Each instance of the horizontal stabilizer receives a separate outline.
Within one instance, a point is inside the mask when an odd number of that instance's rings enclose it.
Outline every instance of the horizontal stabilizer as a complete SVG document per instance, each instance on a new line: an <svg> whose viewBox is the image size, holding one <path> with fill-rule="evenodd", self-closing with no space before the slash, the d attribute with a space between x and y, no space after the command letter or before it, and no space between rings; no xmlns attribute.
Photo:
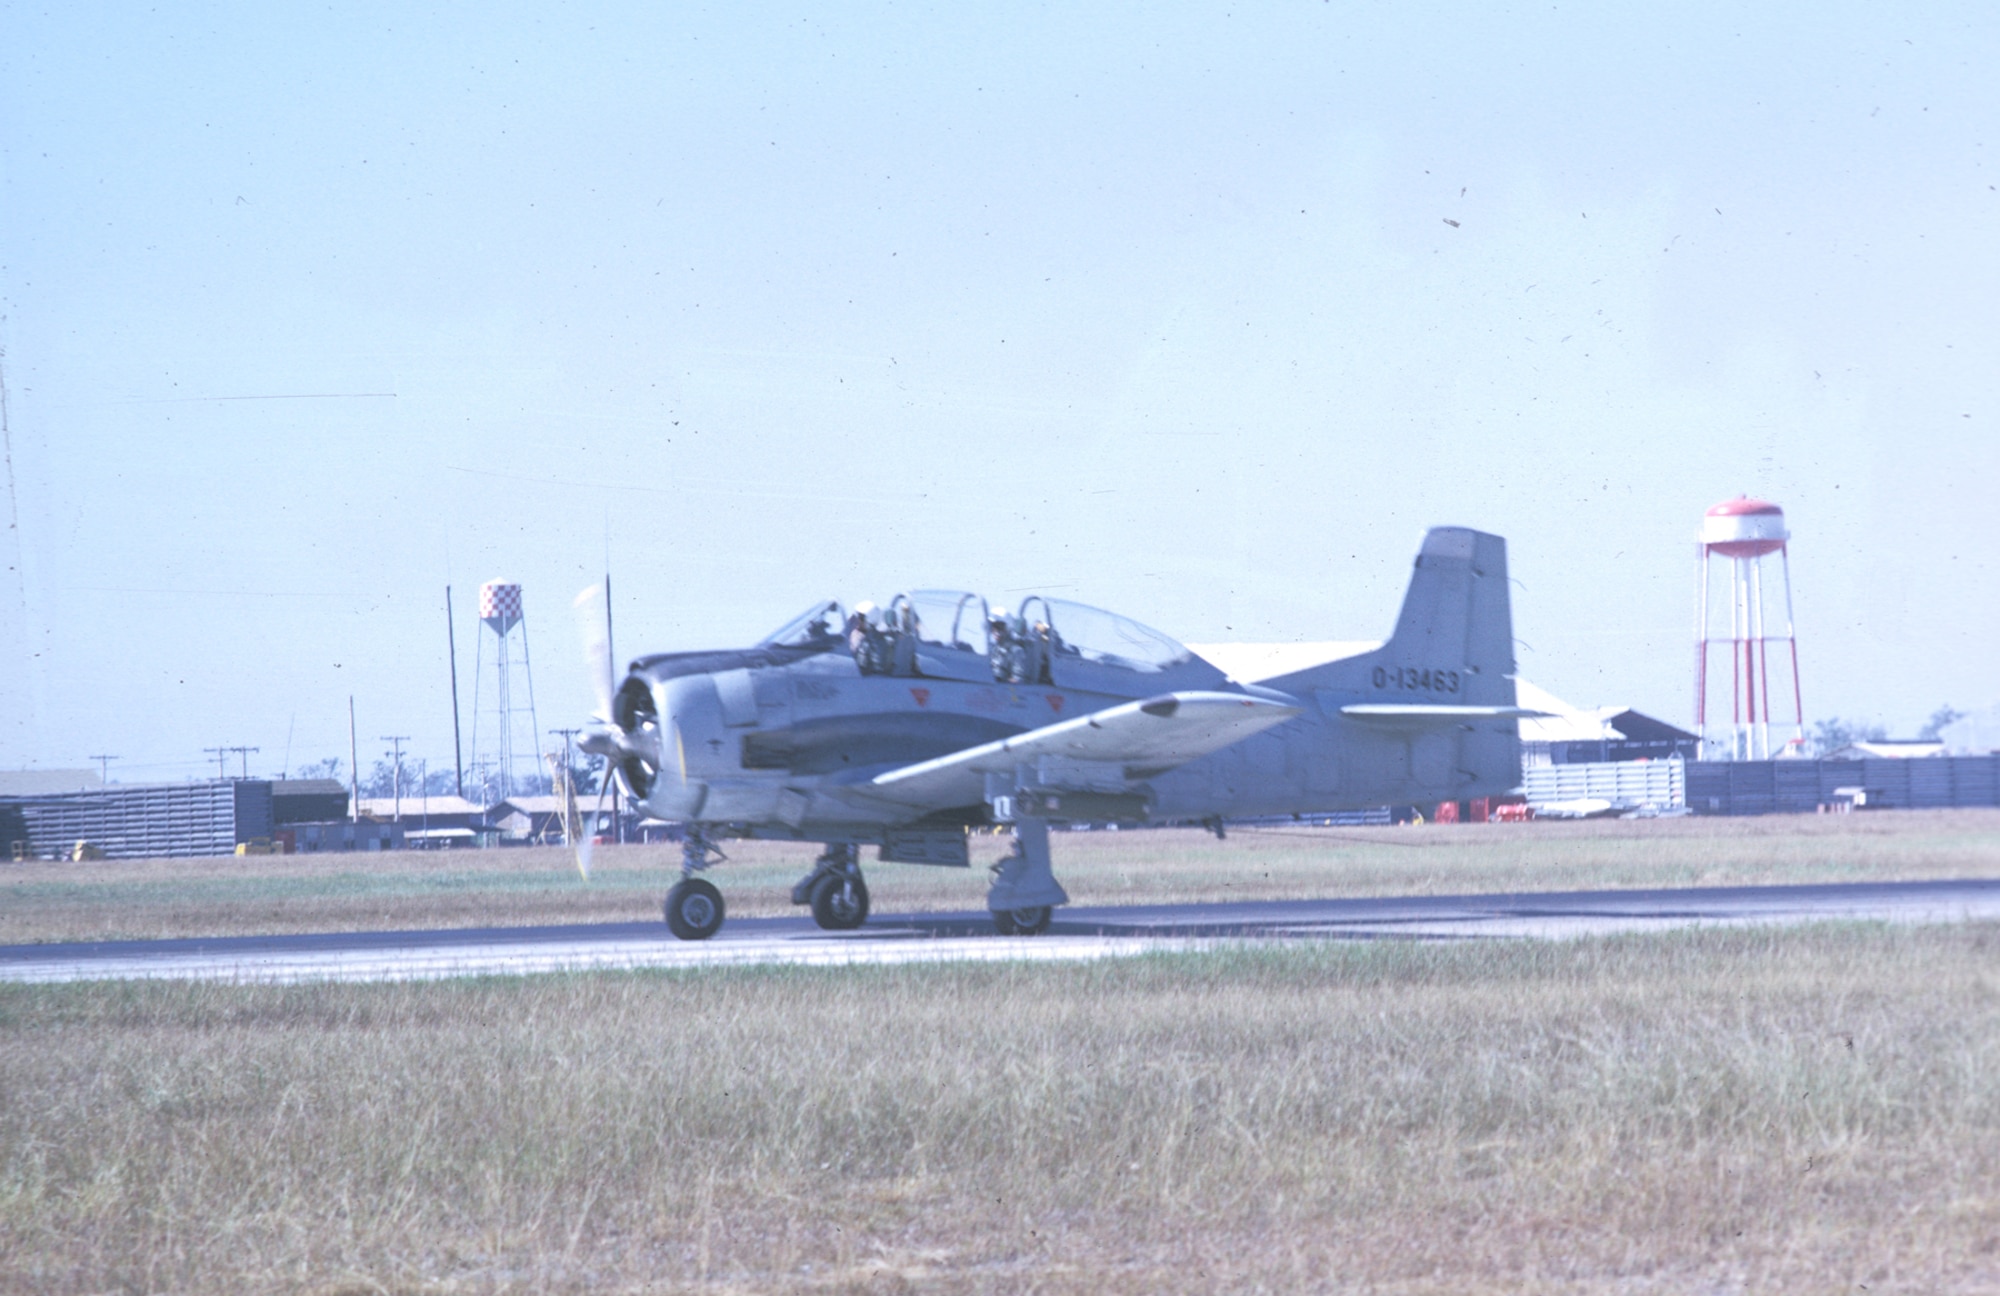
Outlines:
<svg viewBox="0 0 2000 1296"><path fill-rule="evenodd" d="M985 800L985 775L1013 773L1018 767L1048 757L1159 770L1175 767L1230 745L1299 714L1298 707L1239 694L1190 691L1121 704L1091 714L890 771L855 789L898 804L935 808L977 804Z"/></svg>
<svg viewBox="0 0 2000 1296"><path fill-rule="evenodd" d="M1471 720L1544 718L1551 713L1517 706L1501 706L1385 703L1381 704L1352 704L1339 707L1342 716L1378 724L1408 728L1434 728Z"/></svg>

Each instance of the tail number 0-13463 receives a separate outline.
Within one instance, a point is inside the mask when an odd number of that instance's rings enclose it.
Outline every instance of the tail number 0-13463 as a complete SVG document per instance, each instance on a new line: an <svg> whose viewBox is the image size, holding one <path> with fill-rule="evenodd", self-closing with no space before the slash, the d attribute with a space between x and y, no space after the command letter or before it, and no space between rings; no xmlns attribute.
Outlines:
<svg viewBox="0 0 2000 1296"><path fill-rule="evenodd" d="M1374 686L1379 689L1411 690L1450 694L1459 693L1461 685L1460 671L1440 668L1392 667L1376 666L1372 676Z"/></svg>

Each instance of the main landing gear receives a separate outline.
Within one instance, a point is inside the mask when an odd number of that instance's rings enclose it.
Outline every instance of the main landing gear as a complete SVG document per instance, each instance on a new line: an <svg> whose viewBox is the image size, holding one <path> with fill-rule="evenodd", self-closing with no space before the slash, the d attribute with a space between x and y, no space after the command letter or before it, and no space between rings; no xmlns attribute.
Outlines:
<svg viewBox="0 0 2000 1296"><path fill-rule="evenodd" d="M1007 910L997 910L992 912L995 929L1000 935L1037 935L1045 931L1051 922L1053 911L1052 906L1031 906Z"/></svg>
<svg viewBox="0 0 2000 1296"><path fill-rule="evenodd" d="M986 900L999 935L1037 935L1050 928L1054 907L1069 903L1069 896L1052 875L1047 821L1037 818L1015 819L1013 851L992 866L993 881ZM869 894L860 869L858 848L852 843L829 843L811 871L792 888L792 903L810 908L817 926L830 931L851 931L865 924L870 910ZM697 874L725 858L698 825L690 824L683 842L682 879L668 891L663 907L666 921L675 936L686 941L712 937L724 923L725 905L720 890Z"/></svg>
<svg viewBox="0 0 2000 1296"><path fill-rule="evenodd" d="M675 936L684 940L704 940L714 935L724 922L725 906L721 893L714 885L695 875L700 871L725 858L696 825L689 824L683 842L682 880L669 889L663 906L666 923Z"/></svg>
<svg viewBox="0 0 2000 1296"><path fill-rule="evenodd" d="M791 897L793 904L810 906L816 924L823 929L837 931L857 929L866 921L869 911L869 894L859 866L857 847L851 843L829 843L811 871L794 886Z"/></svg>
<svg viewBox="0 0 2000 1296"><path fill-rule="evenodd" d="M1068 895L1052 875L1047 821L1037 818L1019 818L1014 821L1014 850L991 867L995 878L987 899L997 932L1003 935L1038 935L1050 926L1053 907L1069 903Z"/></svg>

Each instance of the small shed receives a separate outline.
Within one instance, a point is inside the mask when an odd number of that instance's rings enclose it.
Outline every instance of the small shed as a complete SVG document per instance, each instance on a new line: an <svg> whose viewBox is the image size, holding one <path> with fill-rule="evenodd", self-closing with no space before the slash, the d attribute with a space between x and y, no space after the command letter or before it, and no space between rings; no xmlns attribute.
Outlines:
<svg viewBox="0 0 2000 1296"><path fill-rule="evenodd" d="M281 779L270 782L274 825L281 826L300 823L333 821L347 818L349 814L349 791L346 785L334 779Z"/></svg>

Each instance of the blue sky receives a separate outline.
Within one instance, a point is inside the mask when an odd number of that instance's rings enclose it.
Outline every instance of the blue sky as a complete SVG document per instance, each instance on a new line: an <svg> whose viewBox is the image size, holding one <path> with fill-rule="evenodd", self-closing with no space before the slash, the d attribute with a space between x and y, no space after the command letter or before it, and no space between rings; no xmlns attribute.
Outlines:
<svg viewBox="0 0 2000 1296"><path fill-rule="evenodd" d="M75 765L106 751L128 780L199 774L205 745L256 744L253 771L345 753L350 693L367 736L402 732L434 763L451 750L441 592L457 588L462 674L471 675L473 589L497 575L525 584L542 726L574 722L590 705L567 605L610 561L621 653L746 642L819 596L854 600L927 584L1100 602L1190 640L1367 638L1385 634L1422 527L1460 522L1509 537L1522 673L1577 704L1625 703L1684 722L1690 710L1695 527L1708 504L1747 491L1789 511L1807 709L1913 730L1937 705L1990 706L2000 621L2000 237L2000 19L1989 6L1661 6L1646 10L1299 3L1239 6L407 6L0 6L0 325L13 482L0 609L0 766Z"/></svg>

